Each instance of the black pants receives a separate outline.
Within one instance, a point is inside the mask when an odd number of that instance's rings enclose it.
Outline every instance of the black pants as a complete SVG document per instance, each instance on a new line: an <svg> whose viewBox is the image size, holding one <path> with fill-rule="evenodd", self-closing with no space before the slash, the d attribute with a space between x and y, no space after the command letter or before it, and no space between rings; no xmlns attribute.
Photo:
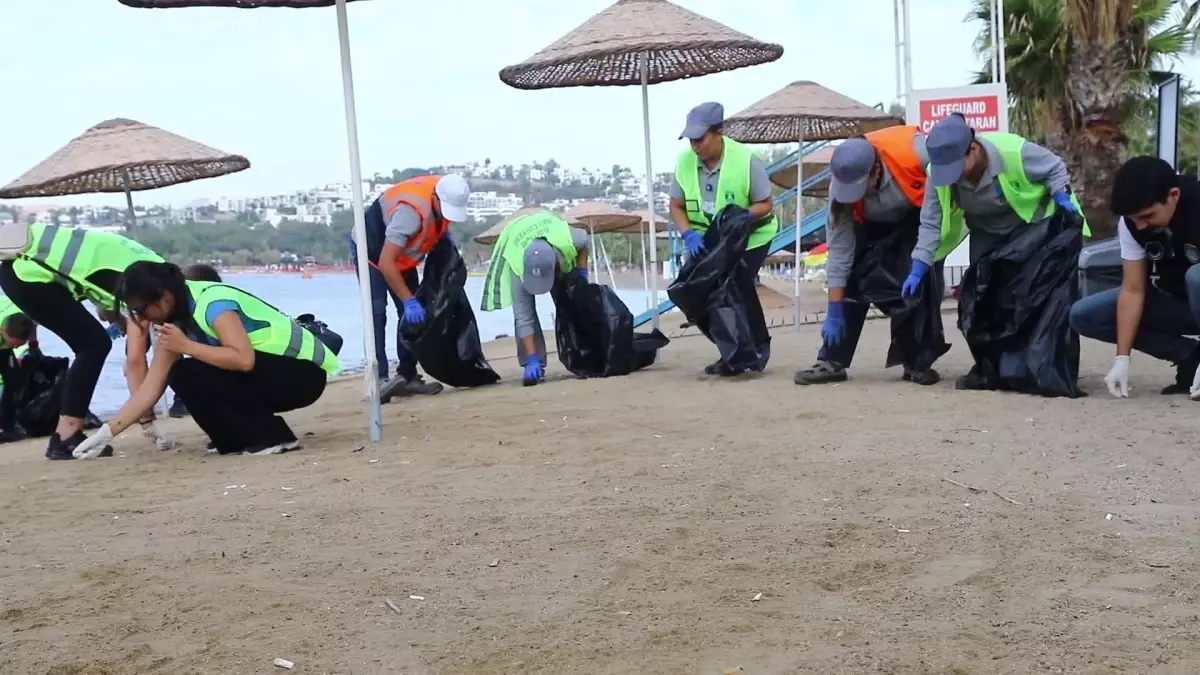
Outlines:
<svg viewBox="0 0 1200 675"><path fill-rule="evenodd" d="M218 451L223 453L238 452L259 446L266 447L297 440L295 435L279 413L306 407L318 400L326 387L327 373L311 362L256 351L254 368L247 372L224 370L193 358L182 358L174 364L169 375L169 384L186 406L197 424L209 437Z"/></svg>
<svg viewBox="0 0 1200 675"><path fill-rule="evenodd" d="M35 322L56 335L66 343L75 356L67 375L60 414L68 417L85 418L105 360L112 346L112 341L99 321L65 286L52 282L26 282L17 277L9 260L0 265L0 288L17 307Z"/></svg>
<svg viewBox="0 0 1200 675"><path fill-rule="evenodd" d="M417 374L417 360L405 350L399 339L400 326L403 320L403 307L401 299L391 290L381 272L373 266L369 268L370 292L378 374L385 381L388 377L388 361L386 351L387 304L389 297L398 314L397 333L397 375L406 380L413 380ZM377 265L385 242L386 224L381 207L377 200L365 212L368 260ZM415 293L420 282L416 268L403 272L403 278L410 291ZM357 247L352 237L349 241L351 260L358 272Z"/></svg>
<svg viewBox="0 0 1200 675"><path fill-rule="evenodd" d="M16 414L15 396L20 385L18 378L20 374L19 367L13 348L0 350L0 375L3 379L3 387L0 391L0 431L13 431L15 426Z"/></svg>
<svg viewBox="0 0 1200 675"><path fill-rule="evenodd" d="M755 342L755 346L760 348L770 343L770 335L756 286L756 280L761 268L769 254L769 245L765 245L746 251L742 257L743 265L739 266L734 275L734 282L741 293L747 310L747 316L751 332Z"/></svg>

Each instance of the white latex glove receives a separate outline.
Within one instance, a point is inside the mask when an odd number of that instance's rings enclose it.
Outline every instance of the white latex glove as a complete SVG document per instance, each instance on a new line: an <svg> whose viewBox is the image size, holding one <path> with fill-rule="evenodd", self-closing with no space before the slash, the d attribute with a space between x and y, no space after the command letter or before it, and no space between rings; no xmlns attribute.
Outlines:
<svg viewBox="0 0 1200 675"><path fill-rule="evenodd" d="M159 451L164 451L174 449L177 445L177 441L172 435L167 432L157 429L154 423L150 422L142 425L142 433L144 437L153 442L156 447Z"/></svg>
<svg viewBox="0 0 1200 675"><path fill-rule="evenodd" d="M1113 397L1122 398L1128 397L1129 387L1128 377L1129 379L1130 357L1118 355L1114 358L1113 365L1104 380L1109 392ZM1194 382L1193 392L1196 386Z"/></svg>
<svg viewBox="0 0 1200 675"><path fill-rule="evenodd" d="M97 430L88 438L77 446L73 451L73 456L78 459L91 459L96 458L113 439L109 426L106 422L101 428Z"/></svg>

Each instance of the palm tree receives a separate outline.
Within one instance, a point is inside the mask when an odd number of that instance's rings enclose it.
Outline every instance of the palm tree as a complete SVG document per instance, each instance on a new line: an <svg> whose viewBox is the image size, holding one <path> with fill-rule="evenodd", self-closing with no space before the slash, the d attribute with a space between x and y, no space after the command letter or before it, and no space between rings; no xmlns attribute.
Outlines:
<svg viewBox="0 0 1200 675"><path fill-rule="evenodd" d="M1011 107L1010 122L1011 129L1045 145L1064 159L1096 237L1114 236L1116 221L1106 207L1113 174L1127 156L1130 140L1127 129L1152 91L1152 72L1195 50L1200 41L1200 0L1006 0L1004 21L1006 72ZM976 0L969 18L984 22L975 44L976 51L985 55L991 52L991 1ZM976 82L991 82L990 72L977 73Z"/></svg>

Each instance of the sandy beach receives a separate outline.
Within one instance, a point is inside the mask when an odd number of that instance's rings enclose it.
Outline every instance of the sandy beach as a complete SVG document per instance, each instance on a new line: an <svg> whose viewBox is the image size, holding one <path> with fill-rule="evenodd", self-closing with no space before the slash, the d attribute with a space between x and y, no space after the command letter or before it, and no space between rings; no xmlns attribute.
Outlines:
<svg viewBox="0 0 1200 675"><path fill-rule="evenodd" d="M314 408L289 417L304 440L303 450L278 457L206 457L200 432L186 419L165 423L186 445L181 451L157 452L135 432L117 439L118 458L53 464L42 459L43 440L0 450L0 674L282 673L274 658L295 662L290 672L324 674L864 674L1200 673L1200 584L1195 403L1156 394L1172 371L1150 358L1134 357L1135 398L1117 402L1102 391L1112 347L1085 342L1082 385L1094 396L1075 401L951 389L970 357L947 315L954 348L938 365L947 381L928 389L901 383L898 370L882 370L887 324L869 322L851 382L819 388L792 385L793 370L811 362L819 342L819 326L776 329L772 363L764 375L732 381L698 374L714 350L702 337L677 338L650 370L611 380L570 380L552 358L545 386L521 388L514 358L495 360L505 382L490 388L398 401L385 407L385 441L366 450L360 380L337 382Z"/></svg>

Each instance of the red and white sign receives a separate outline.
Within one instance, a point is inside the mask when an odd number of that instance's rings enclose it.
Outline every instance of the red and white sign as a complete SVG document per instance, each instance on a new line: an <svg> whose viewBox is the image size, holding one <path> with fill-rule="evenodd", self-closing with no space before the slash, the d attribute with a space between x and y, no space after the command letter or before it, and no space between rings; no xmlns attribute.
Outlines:
<svg viewBox="0 0 1200 675"><path fill-rule="evenodd" d="M934 124L954 113L962 113L970 126L981 132L1008 132L1007 92L1004 84L983 84L964 87L913 91L908 94L907 123L918 126L923 133L927 133Z"/></svg>

